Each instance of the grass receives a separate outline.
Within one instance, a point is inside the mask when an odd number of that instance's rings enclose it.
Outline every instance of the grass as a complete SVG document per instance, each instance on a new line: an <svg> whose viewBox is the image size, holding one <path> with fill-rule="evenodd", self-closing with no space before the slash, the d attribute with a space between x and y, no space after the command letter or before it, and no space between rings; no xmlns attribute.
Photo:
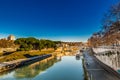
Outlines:
<svg viewBox="0 0 120 80"><path fill-rule="evenodd" d="M45 54L51 53L54 52L53 50L39 51L39 50L36 50L36 51L17 51L17 52L14 52L8 55L3 56L3 53L0 53L1 58L0 58L0 62L14 61L13 60L17 60L17 59L27 59L27 58L34 57L34 56L40 56L40 55L44 55ZM2 57L3 56L3 57Z"/></svg>

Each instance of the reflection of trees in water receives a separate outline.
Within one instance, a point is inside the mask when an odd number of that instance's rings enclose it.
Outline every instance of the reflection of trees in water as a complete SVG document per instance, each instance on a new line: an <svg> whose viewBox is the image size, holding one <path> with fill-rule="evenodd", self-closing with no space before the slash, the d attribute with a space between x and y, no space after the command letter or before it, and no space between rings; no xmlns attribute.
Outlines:
<svg viewBox="0 0 120 80"><path fill-rule="evenodd" d="M16 69L14 76L17 78L32 78L36 76L50 67L54 65L53 64L57 62L57 59L55 58L50 60L45 60L38 62L35 63L21 68Z"/></svg>
<svg viewBox="0 0 120 80"><path fill-rule="evenodd" d="M8 75L11 71L12 73L12 70L7 70L9 71L5 71L0 73L0 77L5 76L3 75Z"/></svg>

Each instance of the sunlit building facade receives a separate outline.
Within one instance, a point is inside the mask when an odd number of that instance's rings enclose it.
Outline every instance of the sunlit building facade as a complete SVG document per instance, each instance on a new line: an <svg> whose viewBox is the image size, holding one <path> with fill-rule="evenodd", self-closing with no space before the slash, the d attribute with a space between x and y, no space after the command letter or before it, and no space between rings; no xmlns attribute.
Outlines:
<svg viewBox="0 0 120 80"><path fill-rule="evenodd" d="M9 35L7 39L10 40L15 40L15 36L13 35Z"/></svg>

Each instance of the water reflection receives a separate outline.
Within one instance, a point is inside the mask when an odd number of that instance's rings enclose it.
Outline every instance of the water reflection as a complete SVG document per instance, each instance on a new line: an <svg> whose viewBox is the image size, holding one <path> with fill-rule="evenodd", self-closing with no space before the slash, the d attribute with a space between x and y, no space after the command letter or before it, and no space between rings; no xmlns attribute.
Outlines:
<svg viewBox="0 0 120 80"><path fill-rule="evenodd" d="M38 62L35 63L27 66L22 67L7 73L7 74L2 75L0 76L0 80L83 80L84 78L84 76L82 75L84 75L82 63L82 60L77 58L77 59L76 61L75 56L64 56L62 57L49 60L45 60Z"/></svg>
<svg viewBox="0 0 120 80"><path fill-rule="evenodd" d="M77 60L76 61L75 56L63 56L60 62L56 63L55 65L48 69L47 69L45 73L34 78L33 80L83 80L84 78L84 76L82 64L82 60L80 59L81 60Z"/></svg>
<svg viewBox="0 0 120 80"><path fill-rule="evenodd" d="M106 64L115 70L119 70L120 68L120 53L118 51L117 53L111 52L107 52L106 54L98 55L95 56L104 63Z"/></svg>
<svg viewBox="0 0 120 80"><path fill-rule="evenodd" d="M56 59L57 58L52 58L54 59L48 60L46 59L39 62L34 63L30 65L25 66L20 68L18 68L13 71L6 72L2 73L1 74L0 80L2 80L7 76L11 75L12 76L13 76L15 80L18 79L31 78L35 77L36 76L50 67L54 65L54 63L59 62L57 61L61 61ZM12 78L11 80L13 80ZM4 76L5 74L5 77Z"/></svg>
<svg viewBox="0 0 120 80"><path fill-rule="evenodd" d="M20 68L15 71L15 75L13 75L17 78L32 78L44 71L48 68L52 66L53 64L57 62L57 59L53 59L51 60L43 60L43 61L32 64L23 68Z"/></svg>
<svg viewBox="0 0 120 80"><path fill-rule="evenodd" d="M80 60L80 56L76 56L76 60Z"/></svg>

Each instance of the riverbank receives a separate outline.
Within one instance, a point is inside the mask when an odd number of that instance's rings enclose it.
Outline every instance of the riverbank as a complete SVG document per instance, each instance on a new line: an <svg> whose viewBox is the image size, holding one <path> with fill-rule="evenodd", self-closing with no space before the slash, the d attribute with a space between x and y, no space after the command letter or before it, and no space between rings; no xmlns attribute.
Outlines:
<svg viewBox="0 0 120 80"><path fill-rule="evenodd" d="M33 57L39 56L52 53L55 51L53 50L43 50L45 51L33 50L35 51L31 50L33 51L19 51L6 53L0 53L0 62L6 62L13 61L21 59L27 59Z"/></svg>
<svg viewBox="0 0 120 80"><path fill-rule="evenodd" d="M33 51L22 51L12 52L8 54L8 52L6 55L2 54L3 56L0 57L0 63L1 61L0 66L0 72L2 72L8 70L13 69L17 67L23 66L29 64L42 60L46 59L46 58L50 57L54 58L52 57L59 59L61 59L62 56L67 55L73 55L73 52L75 55L76 51L70 52L61 52L57 51L57 52L53 50L45 50L43 51L35 50Z"/></svg>
<svg viewBox="0 0 120 80"><path fill-rule="evenodd" d="M0 72L2 72L16 68L22 66L36 62L47 58L51 57L53 58L51 54L47 54L45 55L39 56L26 59L22 59L8 62L4 62L0 64ZM50 59L51 59L52 58L50 58Z"/></svg>
<svg viewBox="0 0 120 80"><path fill-rule="evenodd" d="M53 58L53 59L51 58L55 56L53 56L48 58L47 58L43 60L39 61L36 62L28 65L26 65L22 67L17 68L9 71L4 72L3 75L1 72L0 79L1 80L84 80L84 76L83 76L84 74L82 64L82 62L81 57L79 60L75 59L77 57L73 56L65 56L61 57L61 60L56 59L58 58Z"/></svg>

